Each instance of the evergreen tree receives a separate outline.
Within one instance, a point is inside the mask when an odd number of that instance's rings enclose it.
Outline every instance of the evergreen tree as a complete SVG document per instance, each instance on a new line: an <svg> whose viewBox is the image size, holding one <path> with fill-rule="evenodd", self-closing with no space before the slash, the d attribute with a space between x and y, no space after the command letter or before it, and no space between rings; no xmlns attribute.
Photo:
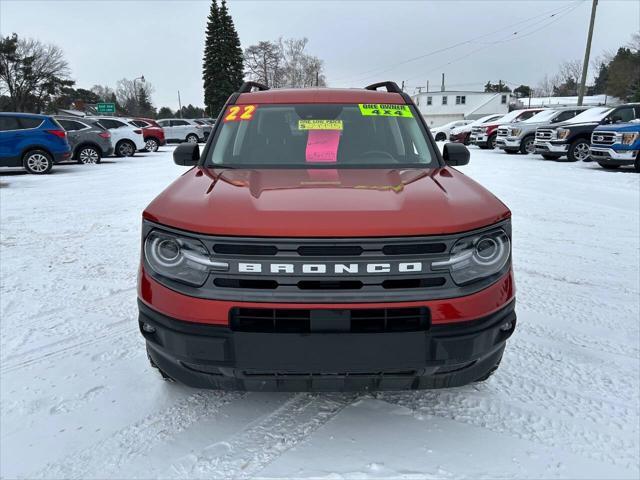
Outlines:
<svg viewBox="0 0 640 480"><path fill-rule="evenodd" d="M602 94L606 93L606 85L608 77L608 65L602 62L599 66L598 72L594 80L593 88L594 94Z"/></svg>
<svg viewBox="0 0 640 480"><path fill-rule="evenodd" d="M165 106L166 107L161 107L158 112L157 117L159 119L168 118L172 118L174 117L174 113L170 108Z"/></svg>
<svg viewBox="0 0 640 480"><path fill-rule="evenodd" d="M218 6L217 0L212 0L207 26L203 63L203 75L205 99L205 104L210 115L216 117L229 96L241 86L243 79L243 54L238 36L231 17L228 11L225 0Z"/></svg>
<svg viewBox="0 0 640 480"><path fill-rule="evenodd" d="M153 117L157 114L153 105L152 105L149 93L145 88L140 87L138 94L138 115L145 117Z"/></svg>

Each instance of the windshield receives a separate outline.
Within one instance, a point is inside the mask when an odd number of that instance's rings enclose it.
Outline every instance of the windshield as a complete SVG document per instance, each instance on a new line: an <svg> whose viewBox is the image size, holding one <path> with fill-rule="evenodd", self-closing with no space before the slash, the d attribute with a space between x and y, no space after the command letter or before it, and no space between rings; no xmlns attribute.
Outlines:
<svg viewBox="0 0 640 480"><path fill-rule="evenodd" d="M596 107L585 111L577 115L571 119L566 122L567 123L599 122L607 116L613 109L605 107Z"/></svg>
<svg viewBox="0 0 640 480"><path fill-rule="evenodd" d="M480 118L476 120L469 125L474 126L476 126L481 125L487 122L499 119L502 116L498 115L493 114L495 115L488 115Z"/></svg>
<svg viewBox="0 0 640 480"><path fill-rule="evenodd" d="M352 168L418 166L423 167L435 167L439 165L422 124L417 119L418 113L410 106L402 105L344 104L298 104L294 105L236 105L227 107L213 143L207 151L205 165L244 168Z"/></svg>
<svg viewBox="0 0 640 480"><path fill-rule="evenodd" d="M501 124L504 123L510 123L514 121L515 119L521 115L523 111L521 110L514 110L505 115L496 122Z"/></svg>
<svg viewBox="0 0 640 480"><path fill-rule="evenodd" d="M550 121L557 115L558 111L551 109L549 110L544 110L536 114L523 122L524 123L535 123L546 122Z"/></svg>

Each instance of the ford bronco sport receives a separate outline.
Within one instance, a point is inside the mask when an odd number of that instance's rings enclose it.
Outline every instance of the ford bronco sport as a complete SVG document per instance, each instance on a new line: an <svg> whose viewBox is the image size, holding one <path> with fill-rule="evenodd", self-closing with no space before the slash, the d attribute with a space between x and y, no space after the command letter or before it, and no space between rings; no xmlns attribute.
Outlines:
<svg viewBox="0 0 640 480"><path fill-rule="evenodd" d="M181 144L174 152L175 163L192 167L156 198L143 212L142 253L138 285L140 330L146 341L150 362L166 378L199 388L306 391L409 389L452 387L484 380L496 370L516 323L511 256L511 214L507 207L481 186L452 167L468 163L469 153L463 144L445 144L442 156L412 100L390 81L358 89L270 89L249 81L228 100L201 155L198 144Z"/></svg>

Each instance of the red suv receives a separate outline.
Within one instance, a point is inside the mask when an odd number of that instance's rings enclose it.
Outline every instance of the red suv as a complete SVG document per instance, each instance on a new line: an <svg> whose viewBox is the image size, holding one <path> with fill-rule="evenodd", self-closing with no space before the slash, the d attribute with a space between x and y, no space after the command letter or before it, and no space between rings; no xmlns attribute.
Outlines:
<svg viewBox="0 0 640 480"><path fill-rule="evenodd" d="M357 89L270 89L250 81L229 98L201 155L198 144L183 143L174 150L175 163L192 167L159 195L143 212L142 253L138 285L140 330L145 339L150 362L163 376L199 388L303 391L450 388L487 379L497 368L516 323L511 254L511 214L508 208L487 190L452 167L468 163L469 153L463 144L446 144L441 155L417 107L392 81Z"/></svg>
<svg viewBox="0 0 640 480"><path fill-rule="evenodd" d="M166 145L166 142L164 130L155 120L146 118L136 118L129 122L142 129L144 141L145 141L145 150L151 152L156 152L160 146Z"/></svg>

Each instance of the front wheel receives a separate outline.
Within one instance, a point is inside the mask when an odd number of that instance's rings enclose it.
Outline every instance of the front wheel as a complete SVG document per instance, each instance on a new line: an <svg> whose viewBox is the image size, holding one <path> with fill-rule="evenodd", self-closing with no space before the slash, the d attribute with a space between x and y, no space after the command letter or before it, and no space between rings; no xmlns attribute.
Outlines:
<svg viewBox="0 0 640 480"><path fill-rule="evenodd" d="M157 152L159 148L159 143L156 139L152 138L148 138L145 142L145 150L149 152Z"/></svg>
<svg viewBox="0 0 640 480"><path fill-rule="evenodd" d="M495 149L496 147L497 138L497 134L492 134L489 138L487 142L488 148L491 149Z"/></svg>
<svg viewBox="0 0 640 480"><path fill-rule="evenodd" d="M445 141L446 139L446 135L443 133L438 133L435 138L436 141Z"/></svg>
<svg viewBox="0 0 640 480"><path fill-rule="evenodd" d="M567 156L568 160L573 162L578 161L585 161L589 158L590 154L589 150L590 146L586 140L582 139L578 139L573 142L569 148Z"/></svg>
<svg viewBox="0 0 640 480"><path fill-rule="evenodd" d="M199 140L197 135L193 134L189 134L188 136L187 134L186 141L189 143L198 143Z"/></svg>
<svg viewBox="0 0 640 480"><path fill-rule="evenodd" d="M32 174L46 174L50 172L53 166L53 160L50 154L42 150L32 150L34 151L27 152L23 158L23 164L26 171Z"/></svg>
<svg viewBox="0 0 640 480"><path fill-rule="evenodd" d="M639 152L634 163L634 167L636 172L640 172L640 152Z"/></svg>
<svg viewBox="0 0 640 480"><path fill-rule="evenodd" d="M78 163L85 164L96 164L100 163L101 159L100 152L96 148L87 146L88 147L82 147L78 153Z"/></svg>
<svg viewBox="0 0 640 480"><path fill-rule="evenodd" d="M535 149L534 140L535 140L533 136L529 136L531 137L525 137L522 141L520 147L520 153L525 154L530 154L534 153Z"/></svg>
<svg viewBox="0 0 640 480"><path fill-rule="evenodd" d="M542 154L542 157L546 160L556 160L560 158L559 156L555 155Z"/></svg>
<svg viewBox="0 0 640 480"><path fill-rule="evenodd" d="M135 155L136 147L134 143L128 140L122 140L117 144L116 148L116 152L117 156L122 157L129 157Z"/></svg>

